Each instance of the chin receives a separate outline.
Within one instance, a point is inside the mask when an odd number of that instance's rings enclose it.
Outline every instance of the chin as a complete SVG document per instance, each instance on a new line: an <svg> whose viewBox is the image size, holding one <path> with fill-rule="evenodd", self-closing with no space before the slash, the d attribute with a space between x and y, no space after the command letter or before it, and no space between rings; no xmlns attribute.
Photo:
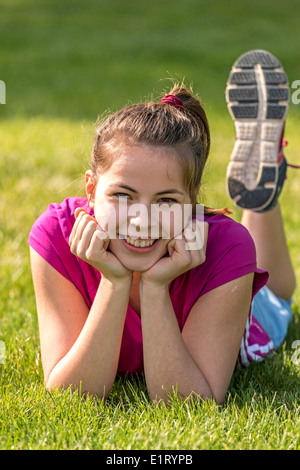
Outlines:
<svg viewBox="0 0 300 470"><path fill-rule="evenodd" d="M145 254L134 254L127 251L124 247L119 240L112 240L109 246L110 251L114 254L125 267L131 271L138 272L143 272L149 269L163 257L167 254L167 247L165 243L160 245L156 250L151 253Z"/></svg>
<svg viewBox="0 0 300 470"><path fill-rule="evenodd" d="M144 262L139 263L132 261L134 262L129 262L126 260L125 259L122 263L126 268L133 272L142 272L146 271L152 267L155 263L157 261L150 263L142 263Z"/></svg>
<svg viewBox="0 0 300 470"><path fill-rule="evenodd" d="M150 259L146 259L142 256L138 258L138 257L133 258L126 256L120 254L118 257L119 261L128 269L131 271L136 272L142 272L146 271L152 267L155 263L159 261L163 256L153 257L153 255Z"/></svg>

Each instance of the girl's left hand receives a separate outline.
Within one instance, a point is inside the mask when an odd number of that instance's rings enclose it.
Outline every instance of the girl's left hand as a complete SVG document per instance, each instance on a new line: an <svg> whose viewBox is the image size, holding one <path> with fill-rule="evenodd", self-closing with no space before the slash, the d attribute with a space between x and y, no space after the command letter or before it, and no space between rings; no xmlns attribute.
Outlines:
<svg viewBox="0 0 300 470"><path fill-rule="evenodd" d="M204 231L199 224L194 219L192 223L194 233L196 229L198 243L200 237L204 238L203 243L201 243L199 249L189 249L187 245L193 243L193 241L186 238L183 232L181 237L172 239L168 244L168 256L162 258L158 261L149 269L141 273L141 282L148 284L154 284L160 286L165 285L167 287L172 280L181 274L195 267L204 263L206 258L206 248L209 226L207 222L204 222Z"/></svg>

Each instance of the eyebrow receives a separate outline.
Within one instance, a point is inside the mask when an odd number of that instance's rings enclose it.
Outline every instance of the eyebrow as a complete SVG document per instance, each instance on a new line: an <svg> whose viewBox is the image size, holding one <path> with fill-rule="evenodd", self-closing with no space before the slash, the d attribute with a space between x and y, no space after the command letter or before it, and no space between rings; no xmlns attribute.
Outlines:
<svg viewBox="0 0 300 470"><path fill-rule="evenodd" d="M184 193L180 191L175 188L169 188L169 189L158 192L155 195L169 194L172 193L184 195ZM118 186L122 188L126 189L134 193L136 193L138 192L134 189L126 185L122 184L118 184L115 186Z"/></svg>

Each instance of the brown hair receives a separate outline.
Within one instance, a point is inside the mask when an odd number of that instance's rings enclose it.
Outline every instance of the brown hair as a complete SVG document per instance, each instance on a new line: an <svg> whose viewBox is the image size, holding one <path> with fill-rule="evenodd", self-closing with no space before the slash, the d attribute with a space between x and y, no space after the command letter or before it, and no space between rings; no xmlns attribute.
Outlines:
<svg viewBox="0 0 300 470"><path fill-rule="evenodd" d="M183 105L183 109L179 109L169 103L153 102L142 103L128 106L112 114L97 128L92 151L91 164L91 169L96 176L98 172L105 172L113 162L115 146L137 144L151 147L155 146L173 148L176 152L182 166L184 182L192 201L193 207L196 208L197 196L197 190L199 190L204 169L210 149L210 132L206 114L199 99L193 96L191 91L187 90L184 85L175 85L169 93L180 99ZM229 213L229 209L212 209L205 207L205 214Z"/></svg>

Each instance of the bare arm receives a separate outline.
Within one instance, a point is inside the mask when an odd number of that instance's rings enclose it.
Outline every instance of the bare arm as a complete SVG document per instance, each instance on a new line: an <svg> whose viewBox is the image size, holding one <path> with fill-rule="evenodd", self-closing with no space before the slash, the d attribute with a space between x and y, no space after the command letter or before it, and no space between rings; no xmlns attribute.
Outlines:
<svg viewBox="0 0 300 470"><path fill-rule="evenodd" d="M199 298L191 310L182 332L180 332L169 294L168 287L170 281L178 275L201 264L205 261L206 242L208 234L208 225L205 224L203 248L196 250L187 250L184 238L171 241L169 245L169 257L163 258L147 271L142 273L140 281L141 314L144 352L144 366L147 385L151 399L169 400L166 391L172 394L173 389L186 398L194 393L205 398L213 397L219 404L223 401L235 366L250 306L253 280L253 273L238 278L211 291Z"/></svg>
<svg viewBox="0 0 300 470"><path fill-rule="evenodd" d="M46 385L50 389L54 387L65 386L81 387L84 392L106 396L109 392L114 382L117 370L121 342L130 289L130 285L112 283L106 279L102 279L90 311L88 309L82 296L73 284L62 276L35 252L31 249L31 260L39 323L42 359Z"/></svg>
<svg viewBox="0 0 300 470"><path fill-rule="evenodd" d="M218 403L222 403L229 385L236 362L250 306L253 275L252 273L228 283L209 292L199 299L192 309L181 334L170 298L168 290L162 287L147 285L141 286L141 313L143 334L145 375L148 389L151 399L169 399L165 390L172 394L173 389L186 398L194 393L204 398L214 398Z"/></svg>
<svg viewBox="0 0 300 470"><path fill-rule="evenodd" d="M89 310L81 294L72 283L65 278L31 248L31 256L32 273L35 291L39 324L42 359L46 385L49 389L61 386L75 386L90 394L98 394L103 397L108 394L114 382L117 370L124 323L127 309L131 284L131 275L112 254L106 251L108 241L103 233L99 234L99 229L96 222L90 216L81 214L76 221L69 241L72 253L99 269L103 266L103 275L91 309Z"/></svg>

